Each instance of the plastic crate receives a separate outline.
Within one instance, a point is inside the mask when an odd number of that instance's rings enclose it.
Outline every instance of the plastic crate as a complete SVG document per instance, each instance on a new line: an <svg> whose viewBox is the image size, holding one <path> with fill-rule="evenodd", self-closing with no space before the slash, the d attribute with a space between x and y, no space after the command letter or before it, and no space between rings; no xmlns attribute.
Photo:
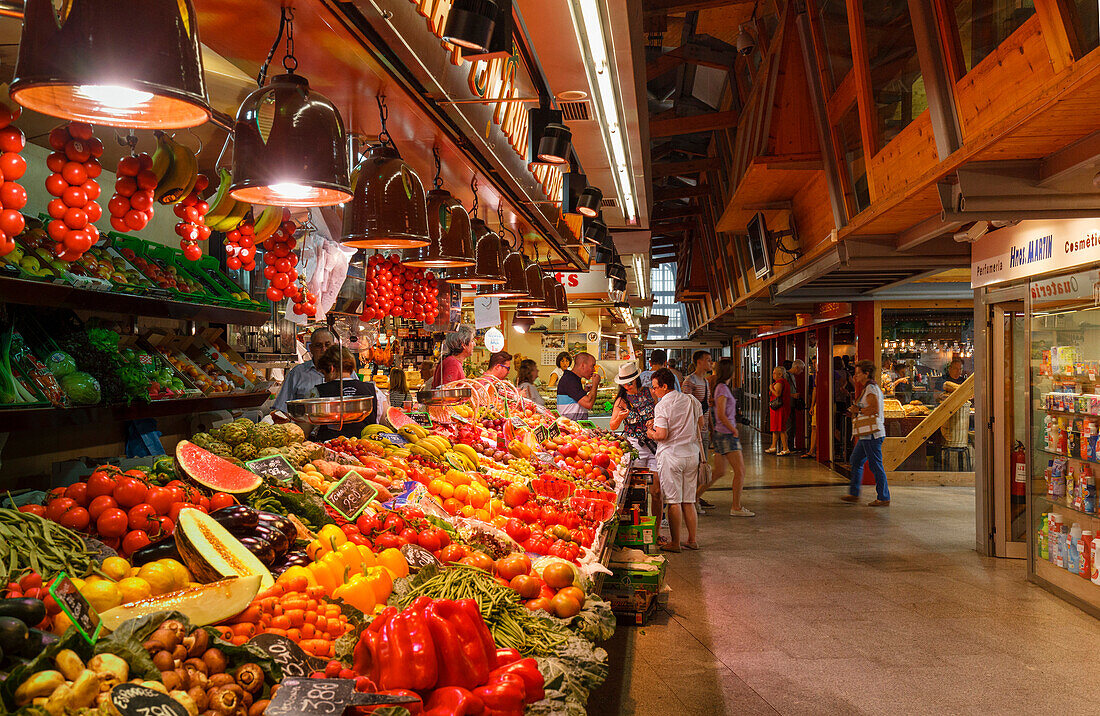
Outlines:
<svg viewBox="0 0 1100 716"><path fill-rule="evenodd" d="M613 569L612 574L605 577L603 585L604 589L637 590L642 590L652 593L659 591L663 585L665 570L668 561L663 561L659 570L655 571L639 571L623 569Z"/></svg>
<svg viewBox="0 0 1100 716"><path fill-rule="evenodd" d="M184 269L204 285L209 286L216 296L228 305L249 310L264 310L268 307L266 302L258 304L249 299L243 300L233 296L248 293L221 270L221 262L213 256L204 255L197 261L190 261L182 259Z"/></svg>
<svg viewBox="0 0 1100 716"><path fill-rule="evenodd" d="M619 546L642 548L655 545L658 530L655 517L646 517L641 519L638 525L627 523L620 523L618 529L614 543Z"/></svg>

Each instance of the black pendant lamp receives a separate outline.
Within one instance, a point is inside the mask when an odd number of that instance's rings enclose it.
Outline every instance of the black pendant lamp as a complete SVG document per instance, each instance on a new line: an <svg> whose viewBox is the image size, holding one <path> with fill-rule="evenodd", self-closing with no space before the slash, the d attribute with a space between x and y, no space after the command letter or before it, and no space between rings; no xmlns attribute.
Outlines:
<svg viewBox="0 0 1100 716"><path fill-rule="evenodd" d="M536 260L525 259L524 268L525 281L528 289L526 296L519 298L517 302L525 309L531 307L532 304L541 304L545 299L542 281L542 272Z"/></svg>
<svg viewBox="0 0 1100 716"><path fill-rule="evenodd" d="M620 263L610 263L606 269L606 273L609 278L622 280L626 281L626 270L624 265Z"/></svg>
<svg viewBox="0 0 1100 716"><path fill-rule="evenodd" d="M459 283L466 285L478 286L485 285L501 285L505 283L503 264L504 255L502 241L496 233L490 230L484 221L479 218L474 218L471 222L476 239L475 252L475 264Z"/></svg>
<svg viewBox="0 0 1100 716"><path fill-rule="evenodd" d="M543 296L541 302L528 304L524 306L525 310L531 313L545 315L554 313L556 308L554 301L554 286L559 283L551 276L544 274L540 280Z"/></svg>
<svg viewBox="0 0 1100 716"><path fill-rule="evenodd" d="M608 238L608 230L606 224L600 219L592 219L587 221L583 236L585 241L598 244L603 244Z"/></svg>
<svg viewBox="0 0 1100 716"><path fill-rule="evenodd" d="M474 265L473 237L469 216L462 205L446 190L441 187L439 151L433 149L436 165L435 187L427 194L427 207L429 242L426 246L410 250L410 256L401 263L414 268L454 268Z"/></svg>
<svg viewBox="0 0 1100 716"><path fill-rule="evenodd" d="M340 114L327 98L311 90L306 79L295 73L297 61L293 54L293 10L284 6L277 44L285 32L287 42L283 65L287 73L273 77L265 87L266 63L258 79L261 86L246 97L238 109L234 129L234 147L230 196L244 203L293 207L311 207L344 203L352 197L349 181L345 129Z"/></svg>
<svg viewBox="0 0 1100 716"><path fill-rule="evenodd" d="M206 95L196 16L191 0L69 0L58 13L52 0L24 0L23 25L10 96L25 108L55 117L117 127L164 129L193 127L207 122L211 115Z"/></svg>
<svg viewBox="0 0 1100 716"><path fill-rule="evenodd" d="M447 16L442 38L445 41L463 48L484 52L489 46L492 38L498 12L498 4L493 0L455 0Z"/></svg>
<svg viewBox="0 0 1100 716"><path fill-rule="evenodd" d="M606 238L599 242L592 253L592 263L607 264L613 260L614 250L609 238Z"/></svg>
<svg viewBox="0 0 1100 716"><path fill-rule="evenodd" d="M501 297L504 303L514 305L528 297L529 293L525 270L526 262L520 250L518 236L504 225L502 207L498 206L498 222L502 231L505 231L513 237L513 243L510 251L505 254L503 266L505 279L505 284L499 288Z"/></svg>
<svg viewBox="0 0 1100 716"><path fill-rule="evenodd" d="M611 286L612 290L617 291L625 291L627 287L627 283L626 279L621 279L615 278L611 280Z"/></svg>
<svg viewBox="0 0 1100 716"><path fill-rule="evenodd" d="M568 160L571 144L571 130L563 124L557 123L549 123L543 130L539 143L537 156L540 161L555 164L565 164Z"/></svg>
<svg viewBox="0 0 1100 716"><path fill-rule="evenodd" d="M569 310L567 297L564 285L555 280L554 293L554 301L555 313L563 314L567 314Z"/></svg>
<svg viewBox="0 0 1100 716"><path fill-rule="evenodd" d="M524 315L517 311L516 315L513 318L512 327L515 332L523 334L528 332L534 327L534 318L528 315Z"/></svg>
<svg viewBox="0 0 1100 716"><path fill-rule="evenodd" d="M377 97L383 130L379 134L380 144L372 146L354 171L353 196L349 205L345 207L343 244L357 248L380 249L409 249L430 245L430 234L425 193L420 179L408 164L402 160L386 128L388 113L384 96Z"/></svg>
<svg viewBox="0 0 1100 716"><path fill-rule="evenodd" d="M582 192L576 204L576 211L586 217L593 218L599 214L601 201L603 197L602 192L599 188L592 186L588 186Z"/></svg>

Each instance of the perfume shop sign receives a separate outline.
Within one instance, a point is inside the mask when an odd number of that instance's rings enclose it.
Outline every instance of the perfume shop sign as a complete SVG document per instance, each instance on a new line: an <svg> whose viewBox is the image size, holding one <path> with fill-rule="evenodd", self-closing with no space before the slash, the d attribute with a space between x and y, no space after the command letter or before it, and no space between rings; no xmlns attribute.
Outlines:
<svg viewBox="0 0 1100 716"><path fill-rule="evenodd" d="M1100 218L1023 221L1016 225L991 232L972 245L972 286L976 288L1017 280L1100 262Z"/></svg>

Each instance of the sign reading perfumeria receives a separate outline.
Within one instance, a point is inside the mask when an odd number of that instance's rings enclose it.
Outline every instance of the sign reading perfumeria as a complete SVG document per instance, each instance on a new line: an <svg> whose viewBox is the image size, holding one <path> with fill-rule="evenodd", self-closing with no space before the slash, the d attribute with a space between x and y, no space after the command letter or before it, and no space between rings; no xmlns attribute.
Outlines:
<svg viewBox="0 0 1100 716"><path fill-rule="evenodd" d="M1100 218L1039 221L1027 221L989 233L972 245L972 286L977 288L1040 275L1100 261Z"/></svg>

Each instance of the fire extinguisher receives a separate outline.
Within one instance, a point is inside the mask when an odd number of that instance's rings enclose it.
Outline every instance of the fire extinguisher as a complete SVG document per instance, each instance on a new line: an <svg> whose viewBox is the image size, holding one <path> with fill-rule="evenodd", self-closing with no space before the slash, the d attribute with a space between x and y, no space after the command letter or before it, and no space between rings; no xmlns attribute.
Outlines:
<svg viewBox="0 0 1100 716"><path fill-rule="evenodd" d="M1026 456L1024 444L1020 441L1016 441L1011 454L1011 465L1012 475L1011 492L1012 502L1016 502L1023 503L1026 493L1027 479Z"/></svg>

